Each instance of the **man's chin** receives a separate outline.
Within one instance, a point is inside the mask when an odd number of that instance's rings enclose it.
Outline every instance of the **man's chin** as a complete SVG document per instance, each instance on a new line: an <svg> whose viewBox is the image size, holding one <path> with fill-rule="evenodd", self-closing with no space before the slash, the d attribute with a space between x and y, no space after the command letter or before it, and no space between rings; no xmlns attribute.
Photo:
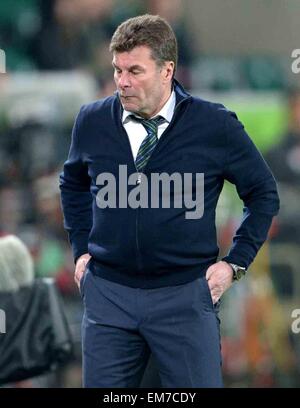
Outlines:
<svg viewBox="0 0 300 408"><path fill-rule="evenodd" d="M135 113L139 111L139 107L135 104L129 101L122 101L122 105L125 110Z"/></svg>

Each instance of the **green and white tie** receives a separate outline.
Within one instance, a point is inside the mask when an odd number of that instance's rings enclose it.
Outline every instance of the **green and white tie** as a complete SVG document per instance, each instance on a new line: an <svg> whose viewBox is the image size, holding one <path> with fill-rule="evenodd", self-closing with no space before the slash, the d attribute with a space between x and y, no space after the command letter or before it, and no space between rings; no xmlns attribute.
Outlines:
<svg viewBox="0 0 300 408"><path fill-rule="evenodd" d="M162 116L158 116L152 119L142 119L135 116L131 115L132 118L142 124L147 131L147 135L142 142L138 151L137 156L135 162L136 167L139 172L142 172L146 165L158 141L157 133L159 124L163 123L165 120Z"/></svg>

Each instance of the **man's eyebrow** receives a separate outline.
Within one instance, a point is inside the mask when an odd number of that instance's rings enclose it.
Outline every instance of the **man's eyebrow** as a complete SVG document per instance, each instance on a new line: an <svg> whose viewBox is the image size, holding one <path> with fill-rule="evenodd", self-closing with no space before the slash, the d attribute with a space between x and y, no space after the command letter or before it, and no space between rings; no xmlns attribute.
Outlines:
<svg viewBox="0 0 300 408"><path fill-rule="evenodd" d="M140 70L144 70L145 69L141 66L137 64L130 66L128 70L136 70L136 69ZM113 62L112 61L112 66L117 69L121 69Z"/></svg>
<svg viewBox="0 0 300 408"><path fill-rule="evenodd" d="M132 66L128 69L130 70L134 70L139 69L137 70L141 70L145 69L141 66L137 64Z"/></svg>

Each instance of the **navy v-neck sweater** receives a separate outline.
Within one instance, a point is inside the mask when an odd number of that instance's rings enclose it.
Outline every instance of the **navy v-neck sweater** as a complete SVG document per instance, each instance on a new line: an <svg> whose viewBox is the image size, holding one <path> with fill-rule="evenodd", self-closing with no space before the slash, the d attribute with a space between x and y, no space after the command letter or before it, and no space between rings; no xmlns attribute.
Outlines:
<svg viewBox="0 0 300 408"><path fill-rule="evenodd" d="M180 174L184 179L184 173L193 174L193 197L195 197L195 173L204 174L203 215L196 219L187 219L186 212L190 210L183 204L179 209L174 205L167 208L135 207L124 204L124 197L119 197L119 183L127 183L124 178L119 179L119 166L123 165L129 177L136 172L128 136L122 124L122 107L117 94L82 107L75 121L69 155L60 178L61 196L65 227L68 232L75 260L86 252L92 256L88 266L93 273L103 278L132 287L155 288L186 283L204 275L207 268L217 260L219 251L216 238L215 215L216 206L225 179L234 184L239 196L244 203L243 217L234 237L232 246L225 260L248 268L266 238L273 216L277 214L279 207L279 200L275 181L267 165L234 113L227 110L223 105L209 102L189 95L175 80L176 105L172 121L159 140L144 170L145 176L149 181L152 173ZM110 205L106 208L99 202L99 192L105 186L98 182L104 173L114 176L116 181L116 206ZM128 195L138 185L127 185ZM174 198L174 188L170 187L170 204ZM151 183L147 183L150 197Z"/></svg>

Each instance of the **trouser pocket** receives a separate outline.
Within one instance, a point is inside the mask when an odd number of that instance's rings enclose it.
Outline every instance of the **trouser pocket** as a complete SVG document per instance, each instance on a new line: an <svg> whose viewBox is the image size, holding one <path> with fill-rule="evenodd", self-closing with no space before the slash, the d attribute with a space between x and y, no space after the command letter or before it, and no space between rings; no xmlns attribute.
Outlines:
<svg viewBox="0 0 300 408"><path fill-rule="evenodd" d="M88 269L91 259L92 258L90 258L86 265L84 272L80 280L79 285L80 294L83 299L84 293L84 288L86 280L87 275L89 271L89 267Z"/></svg>
<svg viewBox="0 0 300 408"><path fill-rule="evenodd" d="M205 294L205 299L206 304L209 308L213 310L218 314L220 306L221 300L220 298L216 303L213 303L213 301L210 289L206 277L203 277L199 279L201 279Z"/></svg>

